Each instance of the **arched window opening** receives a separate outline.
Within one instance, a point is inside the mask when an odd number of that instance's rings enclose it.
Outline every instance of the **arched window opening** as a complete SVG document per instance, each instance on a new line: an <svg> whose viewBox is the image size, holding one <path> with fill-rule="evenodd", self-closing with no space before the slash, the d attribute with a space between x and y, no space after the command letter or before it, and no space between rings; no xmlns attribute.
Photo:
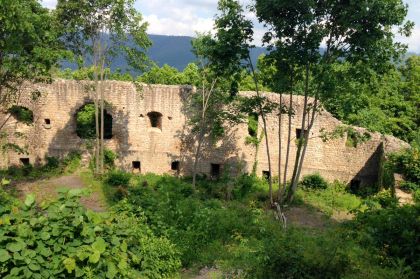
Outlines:
<svg viewBox="0 0 420 279"><path fill-rule="evenodd" d="M79 137L83 139L94 139L96 136L95 108L95 105L90 103L83 106L77 111L76 116L76 132ZM112 123L113 117L104 109L104 139L111 139L113 135L112 134ZM100 125L101 120L101 116L99 114L99 130L100 136L102 131Z"/></svg>
<svg viewBox="0 0 420 279"><path fill-rule="evenodd" d="M150 126L154 128L160 128L158 129L162 130L162 114L158 112L150 112L146 115L149 117L150 122Z"/></svg>
<svg viewBox="0 0 420 279"><path fill-rule="evenodd" d="M249 136L254 137L252 138L257 138L258 128L258 114L256 113L252 113L248 115L248 132Z"/></svg>
<svg viewBox="0 0 420 279"><path fill-rule="evenodd" d="M27 124L32 124L34 120L33 113L30 109L27 108L22 106L13 105L8 111L17 121Z"/></svg>

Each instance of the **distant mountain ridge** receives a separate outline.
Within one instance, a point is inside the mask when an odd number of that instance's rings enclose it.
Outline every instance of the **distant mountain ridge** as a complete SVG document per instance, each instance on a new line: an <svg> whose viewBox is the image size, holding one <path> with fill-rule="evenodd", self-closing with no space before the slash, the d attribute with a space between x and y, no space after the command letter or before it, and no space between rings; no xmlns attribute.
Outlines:
<svg viewBox="0 0 420 279"><path fill-rule="evenodd" d="M184 36L180 36L158 35L148 34L153 44L151 48L147 52L150 59L160 66L167 64L181 71L190 63L194 62L196 59L192 51L192 47L191 42L194 37ZM127 63L124 57L119 56L113 59L111 66L112 70L120 69L125 73L128 69ZM254 63L256 63L258 56L266 52L265 48L259 47L251 50L251 58ZM68 63L63 63L61 68L67 68L76 69L76 65ZM130 71L132 74L136 75L141 74L136 72Z"/></svg>

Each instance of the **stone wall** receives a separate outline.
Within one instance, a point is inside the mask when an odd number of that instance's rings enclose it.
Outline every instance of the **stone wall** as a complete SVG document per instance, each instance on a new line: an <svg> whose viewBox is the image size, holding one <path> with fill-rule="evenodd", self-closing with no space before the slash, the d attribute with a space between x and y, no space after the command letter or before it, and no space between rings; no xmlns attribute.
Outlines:
<svg viewBox="0 0 420 279"><path fill-rule="evenodd" d="M188 86L145 85L140 86L127 82L108 81L103 84L107 112L113 116L113 138L106 141L106 147L118 153L117 166L132 171L133 162L140 162L142 173L152 172L159 174L176 172L170 169L172 162L180 161L180 173L184 175L191 174L195 139L189 132L187 115L189 98L195 89ZM18 154L12 151L4 154L0 167L21 164L20 158L28 158L32 164L42 163L46 155L60 157L74 150L86 149L89 145L89 141L80 139L76 133L76 113L83 105L93 102L94 95L89 90L89 82L58 80L51 84L28 85L22 89L19 104L34 111L34 124L29 126L17 121L11 116L4 129L12 135L14 131L24 134L25 138L11 138L14 143L28 147L28 154ZM408 145L396 138L371 132L371 139L354 147L347 146L345 137L323 142L320 136L322 130L331 131L343 124L323 110L317 116L311 133L305 162L302 171L303 175L318 172L330 181L336 179L348 182L355 179L363 184L374 183L378 177L379 165L383 151L388 152L397 150ZM226 129L224 139L212 145L204 145L203 156L198 165L200 173L209 175L211 171L211 164L217 164L227 173L251 172L256 158L258 161L257 174L261 176L264 171L268 171L268 162L265 150L265 140L260 144L258 152L253 146L244 144L248 133L247 122ZM279 148L278 140L279 130L279 118L277 113L271 113L267 118L269 141L273 167L273 176L278 175ZM292 125L292 134L288 177L293 166L296 147L296 129L300 129L300 117L303 105L303 96L293 96L293 106L295 113ZM285 161L288 121L285 113L281 120L282 156L282 165ZM157 112L161 114L161 127L151 127L149 112ZM262 93L274 102L279 102L279 95L272 93ZM31 97L35 89L42 95L35 100ZM283 96L283 104L289 104L288 96ZM244 96L251 96L254 92L240 92ZM262 122L259 118L259 135L262 128ZM0 114L0 119L5 119L8 114ZM361 132L367 132L361 128L354 128ZM48 118L51 124L46 124Z"/></svg>

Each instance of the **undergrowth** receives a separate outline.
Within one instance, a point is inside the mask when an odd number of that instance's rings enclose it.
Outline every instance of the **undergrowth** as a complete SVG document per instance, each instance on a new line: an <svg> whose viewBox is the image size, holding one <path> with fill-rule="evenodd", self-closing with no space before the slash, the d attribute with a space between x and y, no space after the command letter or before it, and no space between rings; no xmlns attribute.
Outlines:
<svg viewBox="0 0 420 279"><path fill-rule="evenodd" d="M36 180L48 178L66 174L70 174L76 171L80 167L81 157L80 153L76 152L70 152L68 155L61 159L54 157L45 157L45 164L39 165L34 166L30 164L23 166L12 166L7 169L0 170L0 178L4 178L9 179L13 181L32 180Z"/></svg>

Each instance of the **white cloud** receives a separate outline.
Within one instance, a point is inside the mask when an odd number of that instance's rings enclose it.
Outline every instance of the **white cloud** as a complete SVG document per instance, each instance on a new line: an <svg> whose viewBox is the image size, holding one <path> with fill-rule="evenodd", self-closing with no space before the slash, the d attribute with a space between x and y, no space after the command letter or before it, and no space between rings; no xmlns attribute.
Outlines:
<svg viewBox="0 0 420 279"><path fill-rule="evenodd" d="M217 0L136 0L136 6L143 14L145 19L149 24L148 32L152 34L173 35L186 35L191 36L195 35L196 31L201 32L207 32L212 30L214 16L217 12ZM412 35L409 39L397 36L398 41L408 44L410 51L420 53L420 1L416 0L404 0L409 6L408 20L409 19L417 23ZM255 32L255 39L254 44L260 45L262 37L265 31L261 24L258 24L255 14L249 12L245 15L254 22L256 27ZM56 6L57 0L40 0L45 7L52 8ZM245 6L250 4L253 0L239 0Z"/></svg>

